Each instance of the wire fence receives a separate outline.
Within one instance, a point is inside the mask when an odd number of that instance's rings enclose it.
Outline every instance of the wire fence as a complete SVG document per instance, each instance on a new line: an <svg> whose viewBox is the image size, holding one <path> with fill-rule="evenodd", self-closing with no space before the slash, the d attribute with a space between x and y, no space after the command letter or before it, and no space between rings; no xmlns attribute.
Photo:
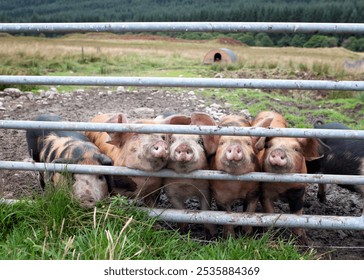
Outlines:
<svg viewBox="0 0 364 280"><path fill-rule="evenodd" d="M364 34L364 24L324 23L243 23L221 22L158 22L156 23L5 23L0 23L0 32L15 33L62 33L85 32L154 32L158 31L179 32L228 32L311 33ZM54 76L16 76L2 75L0 79L0 84L64 85L129 86L158 87L188 87L282 89L315 90L341 90L360 91L364 90L364 82L360 81L283 80L279 79L230 79L208 78L167 78L135 77L78 77L70 76L66 77ZM364 131L358 130L297 129L293 128L281 129L197 126L155 125L131 124L111 124L71 122L45 122L6 120L0 120L0 129L41 129L120 132L157 133L207 134L220 135L237 135L293 137L311 137L357 139L364 139ZM364 176L309 174L276 174L256 172L235 176L218 171L200 170L185 174L178 174L170 170L162 170L158 172L148 172L121 167L74 165L17 162L13 161L0 161L0 170L54 171L59 172L66 170L72 173L96 173L133 176L187 178L193 178L215 180L232 180L270 182L287 182L349 184L364 185ZM296 227L330 229L341 229L364 230L364 215L357 217L349 217L256 213L252 214L242 213L228 213L217 211L186 211L170 209L144 209L152 216L156 216L168 221L196 223L209 223L241 225Z"/></svg>

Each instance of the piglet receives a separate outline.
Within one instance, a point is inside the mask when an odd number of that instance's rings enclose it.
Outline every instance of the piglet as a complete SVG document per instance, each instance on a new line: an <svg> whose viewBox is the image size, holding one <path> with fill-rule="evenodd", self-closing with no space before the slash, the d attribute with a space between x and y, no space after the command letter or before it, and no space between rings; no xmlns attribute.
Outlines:
<svg viewBox="0 0 364 280"><path fill-rule="evenodd" d="M260 168L258 160L256 155L258 151L254 147L259 137L243 136L222 136L215 137L216 154L211 161L211 169L214 170L224 171L233 175L241 175L250 172L259 172ZM231 181L212 180L211 187L218 209L224 211L232 211L232 205L237 201L244 200L244 210L247 212L255 212L260 193L259 182L229 180ZM246 119L240 116L234 115L229 115L224 117L220 120L218 125L225 127L231 126L238 127L251 127L251 123ZM224 237L235 236L234 226L226 225L223 232ZM273 118L266 118L255 124L254 127L268 127ZM243 229L248 234L252 232L252 227L248 226Z"/></svg>
<svg viewBox="0 0 364 280"><path fill-rule="evenodd" d="M146 134L131 132L110 133L104 132L86 132L86 136L99 147L100 150L113 159L115 166L122 166L139 170L156 172L166 167L169 156L169 148L166 139L166 135L160 134ZM138 198L143 199L146 205L150 207L154 206L157 202L162 184L162 179L158 177L124 176L116 176L114 190L113 194L118 194L133 198ZM125 114L120 113L118 114L102 114L93 118L91 122L108 123L117 123L124 124L129 122ZM172 117L161 120L137 120L132 123L149 124L170 124Z"/></svg>
<svg viewBox="0 0 364 280"><path fill-rule="evenodd" d="M170 157L168 161L167 167L178 173L188 173L197 170L204 170L209 168L208 161L209 156L215 152L215 148L212 140L214 136L208 135L195 135L173 134L170 137ZM174 208L181 209L186 209L185 202L191 198L198 198L201 210L210 210L211 206L211 197L209 181L200 179L186 179L164 178L164 190L170 202ZM198 125L211 126L216 125L215 121L208 115L203 113L192 113L190 123L192 125ZM206 236L209 239L217 236L217 230L215 225L204 224ZM187 231L187 224L178 224L181 233Z"/></svg>
<svg viewBox="0 0 364 280"><path fill-rule="evenodd" d="M26 136L29 152L35 162L74 164L97 165L101 165L112 166L112 160L107 156L101 153L97 147L93 144L81 133L71 131L47 130L26 130ZM73 174L73 178L74 182L72 188L73 195L79 200L81 205L85 207L92 207L99 201L107 197L112 188L113 184L112 176L108 176L99 174ZM51 182L55 185L61 185L66 182L65 174L55 173L50 173ZM41 115L34 120L39 121L51 121L58 122L63 120L59 116L51 114ZM40 177L41 186L44 188L45 184L45 180L47 173L42 173Z"/></svg>
<svg viewBox="0 0 364 280"><path fill-rule="evenodd" d="M313 138L299 138L277 137L262 137L256 144L256 149L260 150L259 158L264 172L283 174L286 173L307 173L306 162L322 157L324 151L322 146L318 140ZM289 203L290 211L295 214L302 214L304 198L307 185L306 183L288 183L262 182L262 195L261 200L264 212L270 213L274 213L274 201L280 199ZM264 111L257 115L253 122L254 124L268 117L273 117L270 127L274 128L287 128L288 124L285 118L281 115L274 112ZM307 243L308 240L304 230L296 227L293 231L300 239L303 243Z"/></svg>
<svg viewBox="0 0 364 280"><path fill-rule="evenodd" d="M316 164L308 163L310 167L315 166L315 168L310 170L310 173L337 174L342 175L364 175L364 140L339 138L319 138L328 148L323 157L315 161ZM324 124L322 121L318 121L313 125L317 129L343 129L348 130L350 128L341 123L333 122ZM360 194L364 197L364 185L338 185ZM319 197L320 202L326 202L326 184L319 184L318 199ZM364 214L364 200L363 202L363 216Z"/></svg>

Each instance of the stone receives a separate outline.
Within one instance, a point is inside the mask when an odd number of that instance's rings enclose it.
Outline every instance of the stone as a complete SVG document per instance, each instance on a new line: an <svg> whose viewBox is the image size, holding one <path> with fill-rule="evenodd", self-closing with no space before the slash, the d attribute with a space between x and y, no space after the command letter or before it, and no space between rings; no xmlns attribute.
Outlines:
<svg viewBox="0 0 364 280"><path fill-rule="evenodd" d="M249 119L253 119L253 118L248 109L244 109L240 111L239 114L244 116L245 118Z"/></svg>
<svg viewBox="0 0 364 280"><path fill-rule="evenodd" d="M220 109L221 107L221 105L216 103L214 103L210 105L210 107L216 109Z"/></svg>
<svg viewBox="0 0 364 280"><path fill-rule="evenodd" d="M63 94L63 97L66 98L70 98L74 95L72 93L68 92L67 92Z"/></svg>
<svg viewBox="0 0 364 280"><path fill-rule="evenodd" d="M58 92L51 91L46 93L49 93L47 97L49 99L56 99L58 96Z"/></svg>
<svg viewBox="0 0 364 280"><path fill-rule="evenodd" d="M119 94L125 93L126 91L124 86L118 86L116 90L116 93Z"/></svg>
<svg viewBox="0 0 364 280"><path fill-rule="evenodd" d="M5 89L4 90L5 94L9 95L13 97L18 97L20 96L22 92L17 88L7 88Z"/></svg>
<svg viewBox="0 0 364 280"><path fill-rule="evenodd" d="M45 98L45 91L41 89L42 90L38 90L38 92L39 96L43 98L44 96Z"/></svg>
<svg viewBox="0 0 364 280"><path fill-rule="evenodd" d="M144 118L153 117L155 114L155 110L151 108L142 107L138 108L137 108L130 111L135 114L140 118Z"/></svg>

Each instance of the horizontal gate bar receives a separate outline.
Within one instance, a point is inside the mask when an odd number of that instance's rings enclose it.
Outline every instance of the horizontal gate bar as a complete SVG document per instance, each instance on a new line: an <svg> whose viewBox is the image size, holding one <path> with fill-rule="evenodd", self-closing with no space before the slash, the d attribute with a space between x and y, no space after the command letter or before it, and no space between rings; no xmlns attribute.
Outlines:
<svg viewBox="0 0 364 280"><path fill-rule="evenodd" d="M148 77L118 77L88 76L42 76L0 75L0 84L21 84L44 85L63 85L104 86L127 86L160 87L188 87L211 88L245 88L268 89L286 89L309 90L341 90L360 91L364 90L364 81L335 81L313 80L261 79L252 79L210 78L182 78Z"/></svg>
<svg viewBox="0 0 364 280"><path fill-rule="evenodd" d="M330 229L355 230L364 230L364 216L357 217L339 216L300 215L288 214L247 213L239 213L216 211L195 211L171 209L143 208L143 210L147 212L150 217L156 217L165 221L184 223L209 223L214 224L243 226L247 225L256 226L269 226L293 228Z"/></svg>
<svg viewBox="0 0 364 280"><path fill-rule="evenodd" d="M9 170L38 171L48 171L77 173L115 175L151 177L176 178L183 179L187 178L213 180L228 180L251 181L276 182L281 182L320 183L343 184L355 185L364 184L364 176L354 175L338 175L316 174L309 174L289 173L281 174L257 172L253 172L241 175L231 175L221 171L201 170L195 171L188 173L177 173L167 168L157 172L150 172L118 166L108 166L65 164L41 163L22 162L10 161L0 161L0 170L4 169Z"/></svg>
<svg viewBox="0 0 364 280"><path fill-rule="evenodd" d="M321 33L325 34L329 33L338 34L364 34L364 24L360 23L310 23L294 22L290 23L282 22L102 22L96 23L92 23L0 23L0 32L15 33L62 33L85 32L168 32L255 32L278 33Z"/></svg>
<svg viewBox="0 0 364 280"><path fill-rule="evenodd" d="M180 134L218 135L225 135L242 136L246 135L255 136L280 137L324 138L364 139L364 130L311 129L295 128L272 128L250 127L233 127L211 126L179 125L164 125L142 124L126 124L104 123L78 122L62 122L30 121L8 120L0 120L0 129L22 129L26 130L33 129L45 129L56 130L91 131L124 132L149 133Z"/></svg>
<svg viewBox="0 0 364 280"><path fill-rule="evenodd" d="M357 217L349 216L334 216L312 215L277 214L261 213L243 213L216 211L198 211L171 209L148 208L142 207L141 209L146 212L151 218L158 218L167 222L190 223L206 223L223 225L244 226L248 225L253 226L270 227L301 228L341 230L364 230L364 216ZM30 201L32 200L0 199L0 204L11 204Z"/></svg>

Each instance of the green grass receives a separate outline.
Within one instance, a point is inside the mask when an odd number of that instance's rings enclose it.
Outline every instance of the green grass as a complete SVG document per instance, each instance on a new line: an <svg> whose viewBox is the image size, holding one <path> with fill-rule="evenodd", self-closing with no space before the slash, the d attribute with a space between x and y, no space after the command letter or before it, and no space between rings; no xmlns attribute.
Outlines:
<svg viewBox="0 0 364 280"><path fill-rule="evenodd" d="M330 93L328 97L324 99L315 99L311 92L301 93L293 92L288 94L284 94L280 92L263 92L259 90L245 89L229 90L231 89L221 89L217 90L206 90L202 92L203 96L207 98L213 96L231 104L233 109L237 111L244 109L248 109L253 116L262 111L267 110L273 110L282 113L287 119L291 127L304 128L308 128L312 127L313 121L319 119L329 122L334 121L341 122L349 126L354 129L364 129L364 115L363 94L357 93L356 94L344 95L336 93Z"/></svg>
<svg viewBox="0 0 364 280"><path fill-rule="evenodd" d="M120 197L114 197L97 205L94 209L86 209L80 208L77 202L63 189L58 189L58 191L48 192L32 201L26 200L13 204L0 204L0 259L43 260L95 260L125 259L140 260L178 260L191 259L218 260L255 259L259 260L274 259L291 259L298 260L316 258L313 251L302 253L295 246L292 240L285 240L280 237L273 239L272 234L267 233L259 237L244 237L205 243L193 239L188 235L180 236L177 231L162 229L157 225L157 219L148 217L144 212Z"/></svg>

